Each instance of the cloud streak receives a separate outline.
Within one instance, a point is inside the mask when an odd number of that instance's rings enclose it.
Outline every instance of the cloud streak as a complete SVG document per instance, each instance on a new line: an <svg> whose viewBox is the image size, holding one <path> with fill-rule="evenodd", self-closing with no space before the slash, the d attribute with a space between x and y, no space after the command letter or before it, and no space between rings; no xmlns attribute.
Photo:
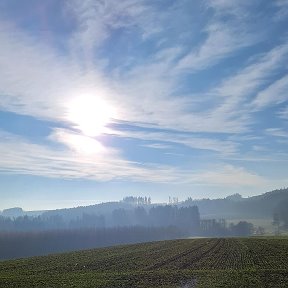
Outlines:
<svg viewBox="0 0 288 288"><path fill-rule="evenodd" d="M14 174L25 174L42 176L55 178L74 179L80 178L101 181L107 181L121 179L125 180L140 181L163 182L175 180L175 176L170 172L171 168L165 168L149 166L145 167L138 163L124 160L116 150L106 148L105 153L96 151L88 151L92 153L84 153L76 147L77 143L73 137L78 137L75 134L67 131L55 131L54 135L50 135L50 139L68 146L68 150L63 147L60 149L53 149L49 146L37 145L23 139L7 133L1 135L2 141L0 147L1 154L3 154L1 161L1 171Z"/></svg>
<svg viewBox="0 0 288 288"><path fill-rule="evenodd" d="M1 132L2 141L0 145L1 158L0 169L2 173L15 174L37 175L52 178L75 179L79 178L88 180L107 181L115 180L143 182L180 184L207 185L227 185L233 186L235 183L241 186L246 186L257 187L266 184L264 179L241 168L230 166L217 167L210 172L205 171L201 172L185 170L173 167L148 164L142 164L128 161L123 159L116 151L107 149L106 153L83 154L77 150L55 149L31 143L13 135ZM69 131L56 131L57 136L51 136L50 139L62 142L70 147ZM61 136L58 135L62 132Z"/></svg>
<svg viewBox="0 0 288 288"><path fill-rule="evenodd" d="M179 62L177 67L180 69L187 69L191 72L204 69L217 64L222 60L229 57L238 52L242 49L256 44L262 38L260 34L256 37L253 34L253 25L247 25L246 21L250 12L249 5L241 3L240 1L204 1L207 9L213 9L214 17L213 16L203 31L206 36L205 40L199 45L198 49L193 48L191 52L184 56Z"/></svg>
<svg viewBox="0 0 288 288"><path fill-rule="evenodd" d="M182 134L170 132L163 132L131 131L123 131L119 132L115 131L111 131L113 134L121 137L139 139L155 142L155 141L159 141L172 144L179 144L193 149L206 150L217 152L221 154L227 155L236 153L237 149L237 143L230 141L223 141L215 139L201 137L193 135L186 134Z"/></svg>
<svg viewBox="0 0 288 288"><path fill-rule="evenodd" d="M288 92L288 75L286 75L281 78L277 80L270 85L265 89L259 92L256 97L253 103L256 107L256 109L263 109L263 107L266 107L272 105L277 105L287 101L288 99L287 90Z"/></svg>

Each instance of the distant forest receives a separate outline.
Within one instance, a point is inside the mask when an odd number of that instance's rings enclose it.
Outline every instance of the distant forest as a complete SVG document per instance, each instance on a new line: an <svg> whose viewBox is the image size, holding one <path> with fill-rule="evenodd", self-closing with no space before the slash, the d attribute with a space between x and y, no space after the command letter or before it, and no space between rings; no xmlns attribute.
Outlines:
<svg viewBox="0 0 288 288"><path fill-rule="evenodd" d="M253 216L271 219L278 231L282 228L288 228L288 189L282 189L266 193L262 195L243 199L239 194L232 195L223 199L209 200L211 199L194 200L190 198L180 203L175 197L169 204L158 205L152 204L150 197L126 197L121 201L68 209L61 209L30 214L25 212L20 208L5 209L0 217L0 259L5 259L76 250L120 244L141 242L197 236L248 236L254 234L263 234L265 230L261 227L256 227L243 219L249 219ZM230 220L238 216L236 223L227 222L224 215L229 215Z"/></svg>
<svg viewBox="0 0 288 288"><path fill-rule="evenodd" d="M57 215L27 216L21 216L14 218L0 216L0 225L1 229L0 238L0 259L7 259L40 255L45 255L51 253L62 252L100 247L113 245L172 239L195 236L228 236L237 235L248 236L252 234L254 230L253 224L243 221L236 224L231 224L227 227L225 220L201 220L198 208L197 206L179 207L171 205L163 206L152 206L148 210L141 206L137 206L133 209L127 210L123 208L113 210L110 215L102 215L84 214L76 219L64 220L63 216Z"/></svg>
<svg viewBox="0 0 288 288"><path fill-rule="evenodd" d="M43 214L39 216L30 217L26 215L13 218L0 216L0 227L1 231L39 231L48 230L67 229L100 228L123 227L139 226L150 227L162 227L175 226L193 235L199 234L200 224L200 214L197 206L180 207L168 205L164 206L154 206L148 209L148 210L141 206L137 206L133 209L129 209L119 208L111 211L111 213L101 214L92 214L84 213L79 217L68 219L61 215L56 214L56 215Z"/></svg>

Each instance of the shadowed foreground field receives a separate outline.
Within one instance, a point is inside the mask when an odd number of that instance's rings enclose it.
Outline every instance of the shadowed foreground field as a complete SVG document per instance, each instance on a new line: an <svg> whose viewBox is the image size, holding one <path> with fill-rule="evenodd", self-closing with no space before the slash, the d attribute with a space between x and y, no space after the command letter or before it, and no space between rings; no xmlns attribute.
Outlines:
<svg viewBox="0 0 288 288"><path fill-rule="evenodd" d="M208 239L176 240L113 247L40 257L0 262L0 287L130 287L238 287L262 287L288 287L288 238L241 238L219 239Z"/></svg>

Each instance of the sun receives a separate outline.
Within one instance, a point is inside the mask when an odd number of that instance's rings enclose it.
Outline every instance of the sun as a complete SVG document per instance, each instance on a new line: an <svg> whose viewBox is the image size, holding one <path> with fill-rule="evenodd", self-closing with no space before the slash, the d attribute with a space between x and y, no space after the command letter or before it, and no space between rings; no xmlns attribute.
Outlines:
<svg viewBox="0 0 288 288"><path fill-rule="evenodd" d="M92 137L98 136L104 133L108 124L111 123L112 119L115 118L115 110L111 104L110 104L102 98L95 95L90 95L85 94L74 98L68 105L67 117L68 121L75 123L75 127L80 130L83 134L87 136Z"/></svg>

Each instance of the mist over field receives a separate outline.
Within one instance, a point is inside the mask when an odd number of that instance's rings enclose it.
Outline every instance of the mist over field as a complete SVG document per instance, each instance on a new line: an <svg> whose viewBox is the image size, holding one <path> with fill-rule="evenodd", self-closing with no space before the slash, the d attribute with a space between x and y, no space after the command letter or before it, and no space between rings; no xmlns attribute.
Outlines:
<svg viewBox="0 0 288 288"><path fill-rule="evenodd" d="M16 258L61 252L123 244L193 237L220 237L266 235L280 234L280 229L284 234L288 226L287 208L288 200L288 189L281 189L250 198L243 198L238 194L232 195L223 199L210 199L194 200L190 198L180 203L177 198L169 199L170 203L155 204L151 202L151 197L125 197L121 202L111 202L75 208L33 212L26 212L19 208L13 208L2 211L0 218L0 259Z"/></svg>

